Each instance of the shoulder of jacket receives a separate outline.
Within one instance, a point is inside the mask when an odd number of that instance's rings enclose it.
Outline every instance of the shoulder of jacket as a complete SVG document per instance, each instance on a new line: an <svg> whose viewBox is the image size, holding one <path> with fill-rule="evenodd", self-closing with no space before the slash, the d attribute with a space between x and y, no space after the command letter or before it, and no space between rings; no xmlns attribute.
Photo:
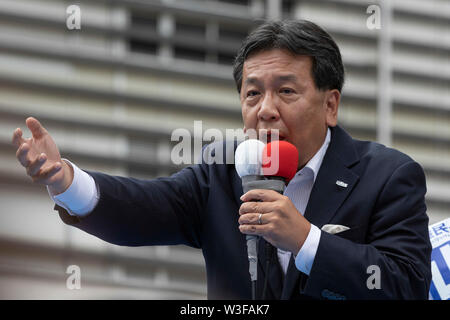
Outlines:
<svg viewBox="0 0 450 320"><path fill-rule="evenodd" d="M390 167L394 170L399 167L409 162L416 162L413 158L401 151L392 147L388 147L382 144L372 141L368 141L354 140L355 145L360 157L361 162L369 162L375 165L379 165L385 167Z"/></svg>

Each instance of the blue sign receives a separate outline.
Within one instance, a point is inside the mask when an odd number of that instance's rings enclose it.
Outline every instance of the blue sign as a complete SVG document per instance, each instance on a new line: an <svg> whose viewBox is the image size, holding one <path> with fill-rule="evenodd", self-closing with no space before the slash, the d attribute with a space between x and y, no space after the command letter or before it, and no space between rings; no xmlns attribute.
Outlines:
<svg viewBox="0 0 450 320"><path fill-rule="evenodd" d="M429 233L432 246L431 263L432 275L432 279L429 298L432 300L450 300L450 218L430 226L429 227Z"/></svg>

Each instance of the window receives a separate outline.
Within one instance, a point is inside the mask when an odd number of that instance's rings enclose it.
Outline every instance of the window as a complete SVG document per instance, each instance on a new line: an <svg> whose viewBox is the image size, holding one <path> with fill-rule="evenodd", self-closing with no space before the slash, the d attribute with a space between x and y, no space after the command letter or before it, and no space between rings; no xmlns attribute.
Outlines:
<svg viewBox="0 0 450 320"><path fill-rule="evenodd" d="M143 37L138 35L152 34L151 33L155 34L157 29L157 19L155 15L144 16L138 13L132 12L131 15L131 36L128 40L129 44L129 50L132 52L144 53L149 54L157 54L158 44L155 40L148 40ZM133 31L135 31L135 37L133 37Z"/></svg>
<svg viewBox="0 0 450 320"><path fill-rule="evenodd" d="M129 39L129 50L132 52L148 54L156 55L158 47L158 44L154 42L142 40L133 39Z"/></svg>
<svg viewBox="0 0 450 320"><path fill-rule="evenodd" d="M249 0L219 0L220 2L232 4L248 6L249 4Z"/></svg>
<svg viewBox="0 0 450 320"><path fill-rule="evenodd" d="M183 20L177 17L176 22L176 34L181 36L184 35L195 36L200 38L204 38L206 34L206 26L204 23L186 20Z"/></svg>
<svg viewBox="0 0 450 320"><path fill-rule="evenodd" d="M246 28L234 26L224 25L220 25L219 28L219 39L224 40L232 40L236 41L240 43L248 34L249 30Z"/></svg>
<svg viewBox="0 0 450 320"><path fill-rule="evenodd" d="M205 59L205 51L200 49L197 49L187 48L179 46L175 46L174 49L174 54L175 58L185 59L197 61L204 61Z"/></svg>

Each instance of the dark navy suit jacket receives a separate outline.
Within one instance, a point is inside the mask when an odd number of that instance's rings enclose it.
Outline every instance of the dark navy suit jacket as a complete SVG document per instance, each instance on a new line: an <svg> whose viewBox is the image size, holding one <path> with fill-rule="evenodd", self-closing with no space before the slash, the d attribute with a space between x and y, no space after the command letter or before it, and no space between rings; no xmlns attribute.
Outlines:
<svg viewBox="0 0 450 320"><path fill-rule="evenodd" d="M304 217L319 228L326 224L348 225L349 230L336 234L323 232L309 277L297 270L292 258L286 276L283 276L275 253L268 275L265 269L264 239L260 241L258 297L261 297L262 279L269 277L267 299L427 299L431 277L430 259L431 249L428 233L428 220L424 198L426 191L425 177L421 166L405 154L373 142L353 140L341 127L331 128L331 141L313 187ZM206 262L208 299L251 299L251 293L245 237L238 229L238 210L241 204L242 186L233 164L201 164L183 169L169 177L147 180L111 176L91 171L100 193L99 205L84 218L70 216L63 208L56 206L63 221L113 244L131 246L182 244L201 249ZM371 266L379 267L380 289L373 288L375 273ZM336 185L337 180L347 183L347 187Z"/></svg>

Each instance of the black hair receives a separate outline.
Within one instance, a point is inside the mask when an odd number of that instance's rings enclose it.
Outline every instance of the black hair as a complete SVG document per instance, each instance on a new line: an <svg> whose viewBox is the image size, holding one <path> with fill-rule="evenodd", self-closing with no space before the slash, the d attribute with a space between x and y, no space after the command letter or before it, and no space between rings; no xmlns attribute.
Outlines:
<svg viewBox="0 0 450 320"><path fill-rule="evenodd" d="M315 23L305 20L280 20L266 22L259 26L246 37L242 44L234 61L233 70L233 74L239 94L241 90L244 62L252 54L272 49L285 49L294 54L308 56L312 57L312 77L318 90L338 89L341 93L344 81L344 69L339 48L335 42L329 34Z"/></svg>

